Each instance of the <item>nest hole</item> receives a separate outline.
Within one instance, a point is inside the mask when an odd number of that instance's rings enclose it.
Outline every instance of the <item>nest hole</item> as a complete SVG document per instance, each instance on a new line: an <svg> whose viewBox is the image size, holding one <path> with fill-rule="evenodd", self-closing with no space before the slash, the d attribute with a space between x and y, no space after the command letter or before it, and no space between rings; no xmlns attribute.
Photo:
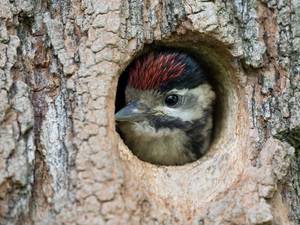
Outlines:
<svg viewBox="0 0 300 225"><path fill-rule="evenodd" d="M228 123L228 121L236 118L235 115L237 111L238 104L237 100L237 92L235 82L230 69L230 57L223 48L219 48L214 45L199 41L197 44L189 41L180 41L176 42L172 41L171 43L166 42L164 43L157 43L145 46L144 48L133 57L132 62L142 54L146 53L154 49L173 49L180 50L192 55L200 64L209 75L209 82L216 94L216 98L213 111L213 131L209 149L204 156L210 156L214 154L222 144L219 142L223 142L225 140L235 127L234 123ZM125 91L128 81L128 68L130 67L131 61L119 77L115 102L115 112L117 112L126 105L125 98ZM206 159L202 156L195 161ZM123 140L123 138L117 127L116 129Z"/></svg>

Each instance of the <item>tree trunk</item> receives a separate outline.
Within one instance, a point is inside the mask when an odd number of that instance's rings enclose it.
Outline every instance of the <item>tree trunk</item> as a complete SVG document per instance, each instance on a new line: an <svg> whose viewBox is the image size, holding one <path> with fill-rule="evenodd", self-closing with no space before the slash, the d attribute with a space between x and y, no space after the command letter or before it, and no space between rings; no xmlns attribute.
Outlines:
<svg viewBox="0 0 300 225"><path fill-rule="evenodd" d="M261 224L275 224L279 225L300 224L300 10L300 1L258 0L211 1L189 0L59 0L55 1L31 0L0 0L0 216L0 224L79 224L95 225L100 224L160 225ZM182 166L157 166L138 160L124 144L115 129L114 113L116 92L119 76L133 58L146 48L151 48L153 44L185 48L192 51L212 69L214 82L218 97L215 119L214 140L207 155L193 163Z"/></svg>

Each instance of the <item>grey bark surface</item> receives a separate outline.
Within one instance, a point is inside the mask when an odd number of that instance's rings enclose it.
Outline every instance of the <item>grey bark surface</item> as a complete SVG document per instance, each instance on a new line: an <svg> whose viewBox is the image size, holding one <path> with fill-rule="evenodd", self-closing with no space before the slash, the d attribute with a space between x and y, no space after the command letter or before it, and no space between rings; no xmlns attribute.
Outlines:
<svg viewBox="0 0 300 225"><path fill-rule="evenodd" d="M219 225L240 224L300 224L300 11L300 1L260 0L209 1L189 0L60 0L56 1L30 0L0 0L0 224L9 225L76 224L81 225L116 224L144 225L166 224ZM196 162L178 167L168 167L152 165L138 160L124 144L115 130L114 111L116 89L119 76L135 56L139 54L146 45L154 42L161 45L189 48L213 69L219 98L213 142L208 154Z"/></svg>

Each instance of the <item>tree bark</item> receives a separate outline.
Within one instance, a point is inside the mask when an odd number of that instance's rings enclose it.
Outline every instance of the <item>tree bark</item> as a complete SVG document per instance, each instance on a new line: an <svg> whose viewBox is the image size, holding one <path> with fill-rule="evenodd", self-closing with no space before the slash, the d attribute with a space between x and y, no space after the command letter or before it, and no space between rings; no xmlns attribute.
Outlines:
<svg viewBox="0 0 300 225"><path fill-rule="evenodd" d="M188 0L59 0L55 1L31 0L0 0L0 224L79 224L122 224L139 225L166 224L170 225L183 224L201 225L218 224L222 225L237 224L300 224L300 5L299 1L259 0L210 1ZM115 129L114 112L118 78L127 65L145 48L151 48L153 44L185 48L193 52L212 69L214 82L218 97L215 120L214 140L207 155L193 163L182 166L157 166L138 160L124 144Z"/></svg>

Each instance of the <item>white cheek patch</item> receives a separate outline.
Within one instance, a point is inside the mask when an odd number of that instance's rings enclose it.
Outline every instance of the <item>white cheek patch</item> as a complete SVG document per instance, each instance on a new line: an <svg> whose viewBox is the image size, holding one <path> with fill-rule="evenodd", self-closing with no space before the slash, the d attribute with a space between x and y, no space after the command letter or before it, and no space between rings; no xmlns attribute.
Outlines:
<svg viewBox="0 0 300 225"><path fill-rule="evenodd" d="M179 108L175 109L167 108L169 107L164 107L164 111L167 115L172 117L179 118L183 121L189 121L193 119L191 118L196 118L198 117L194 117L196 116L194 115L198 113L191 110L186 110Z"/></svg>
<svg viewBox="0 0 300 225"><path fill-rule="evenodd" d="M178 94L182 96L187 95L195 96L197 100L193 103L192 107L185 107L185 105L180 106L177 108L168 107L165 105L155 108L155 110L159 111L166 115L177 118L179 118L183 121L190 121L196 119L202 118L205 109L208 108L215 98L215 94L212 90L210 85L206 84L204 84L192 89L173 90L172 93L174 93Z"/></svg>

